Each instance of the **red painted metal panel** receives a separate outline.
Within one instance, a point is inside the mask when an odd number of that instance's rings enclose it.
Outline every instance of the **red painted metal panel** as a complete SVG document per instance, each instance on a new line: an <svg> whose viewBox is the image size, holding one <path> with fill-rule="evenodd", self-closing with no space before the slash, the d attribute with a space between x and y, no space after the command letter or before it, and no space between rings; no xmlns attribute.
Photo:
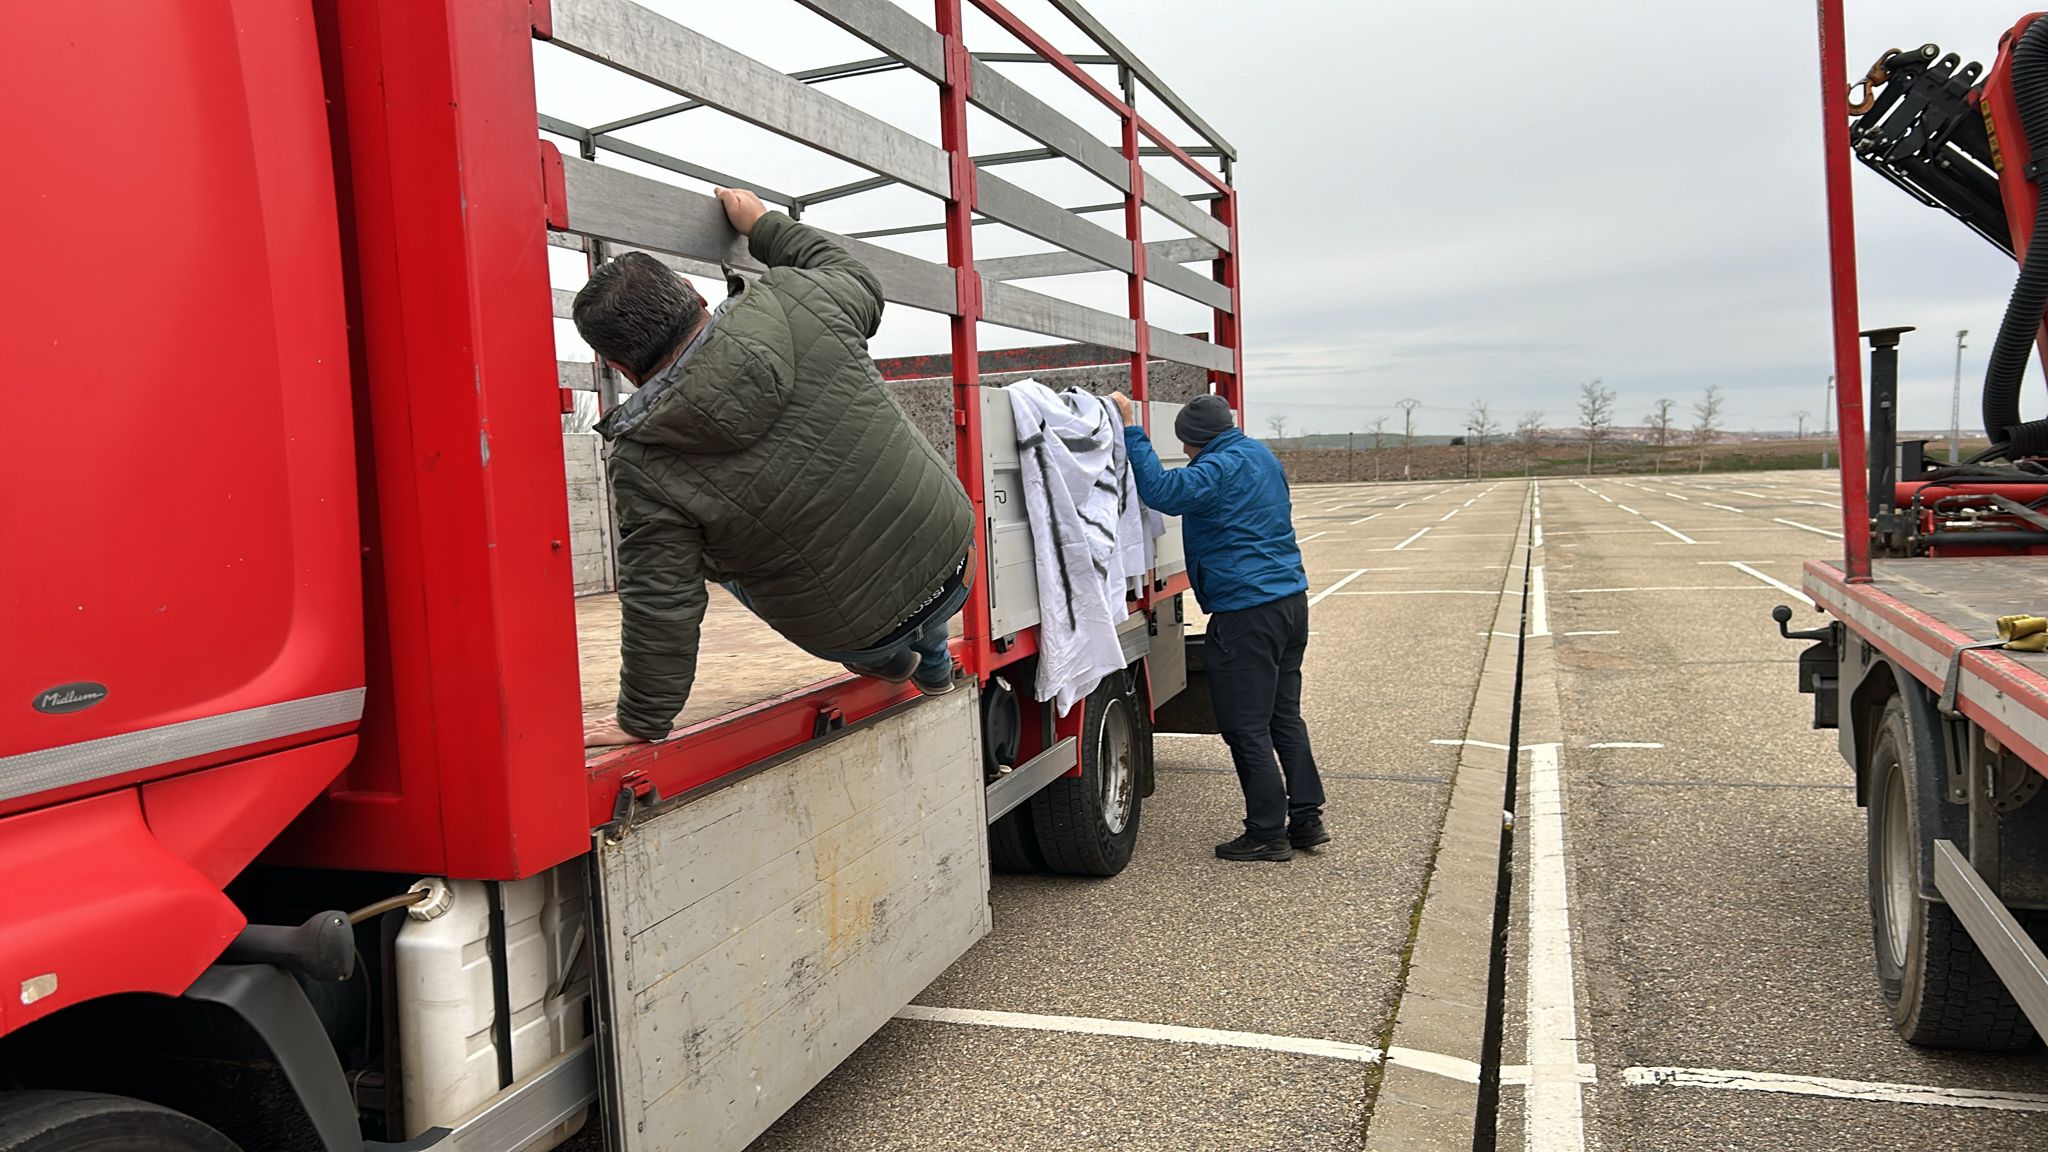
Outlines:
<svg viewBox="0 0 2048 1152"><path fill-rule="evenodd" d="M1854 224L1849 137L1848 85L1843 34L1842 0L1817 0L1830 268L1833 303L1834 359L1846 568L1852 582L1870 578L1870 528Z"/></svg>
<svg viewBox="0 0 2048 1152"><path fill-rule="evenodd" d="M1211 374L1217 390L1238 414L1240 426L1245 426L1247 414L1244 401L1240 279L1239 232L1237 214L1237 192L1232 189L1222 198L1212 203L1212 212L1230 231L1231 247L1215 261L1215 278L1230 290L1232 301L1232 311L1215 311L1217 342L1231 349L1234 363L1230 374Z"/></svg>
<svg viewBox="0 0 2048 1152"><path fill-rule="evenodd" d="M61 422L24 416L10 425L0 485L0 757L359 688L364 683L344 319L331 173L312 22L302 10L256 0L137 6L106 1L10 7L0 59L0 101L35 138L0 191L13 268L36 270L0 287L17 396L56 396ZM232 748L21 800L41 803L242 755ZM105 686L100 704L59 715L32 706L46 690L77 681Z"/></svg>
<svg viewBox="0 0 2048 1152"><path fill-rule="evenodd" d="M0 945L0 1032L11 1031L69 1005L112 994L138 992L177 996L216 958L247 921L215 883L160 843L145 823L137 790L129 789L0 819Z"/></svg>
<svg viewBox="0 0 2048 1152"><path fill-rule="evenodd" d="M528 5L491 0L322 0L318 3L344 190L343 224L352 293L372 683L359 759L295 828L272 858L282 862L491 878L530 875L587 849L580 774L580 709L566 502L555 377Z"/></svg>
<svg viewBox="0 0 2048 1152"><path fill-rule="evenodd" d="M347 736L146 784L140 791L145 820L158 841L217 885L225 886L265 849L341 771L356 752L357 740Z"/></svg>

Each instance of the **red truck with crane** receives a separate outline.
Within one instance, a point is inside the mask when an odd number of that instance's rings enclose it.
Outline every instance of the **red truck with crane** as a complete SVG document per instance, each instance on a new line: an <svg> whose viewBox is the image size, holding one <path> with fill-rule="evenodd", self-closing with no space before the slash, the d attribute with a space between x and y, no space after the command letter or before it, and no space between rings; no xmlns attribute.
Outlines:
<svg viewBox="0 0 2048 1152"><path fill-rule="evenodd" d="M1841 561L1808 563L1803 594L1830 619L1820 627L1791 632L1791 607L1774 610L1782 634L1812 642L1799 659L1799 689L1814 696L1814 726L1835 729L1867 814L1869 900L1879 988L1900 1034L1911 1043L1942 1047L2011 1049L2048 1032L2048 825L2048 655L2029 637L2048 613L2048 422L2021 417L2021 382L2036 347L2048 349L2048 246L2031 244L2048 210L2039 182L2048 159L2048 19L2028 14L2007 31L1989 68L1934 45L1885 52L1853 85L1846 67L1842 0L1818 0L1845 552ZM1922 441L1900 438L1898 356L1907 328L1861 329L1851 182L1852 157L1925 204L1942 209L2018 261L2020 271L1988 362L1981 407L1990 449L1954 463L1929 460ZM1870 344L1867 393L1861 339Z"/></svg>
<svg viewBox="0 0 2048 1152"><path fill-rule="evenodd" d="M37 132L0 194L16 270L5 295L17 419L0 490L0 1149L541 1149L596 1126L612 1149L740 1150L988 930L990 866L1111 875L1129 860L1150 781L1153 722L1190 681L1177 527L1170 527L1119 631L1128 665L1064 717L1030 699L1037 594L1006 403L979 373L1110 365L1156 425L1201 391L1242 406L1234 149L1075 0L1054 0L1072 55L993 0L934 0L930 25L887 0L796 0L791 12L880 55L790 75L630 0L218 0L142 6L92 1L13 10L0 56L0 103ZM741 185L814 224L873 190L922 193L926 217L841 238L876 274L891 305L942 316L951 344L923 393L977 511L979 572L953 648L974 687L933 699L819 665L722 600L707 619L698 693L671 740L587 755L578 733L616 687L616 602L576 595L562 419L583 391L616 403L620 382L556 350L563 269L640 248L695 276L757 272L705 187ZM864 178L803 196L650 147L633 128L702 109L853 167ZM535 70L563 60L631 81L657 105L599 126L547 114ZM926 84L937 111L931 140L830 93L841 81L883 74ZM1112 189L1108 203L1068 206L1000 175L1006 165L1076 169ZM984 353L982 324L1074 341L1100 354ZM1047 281L1095 272L1120 280L1118 312L1062 298ZM1043 147L970 153L970 109ZM967 13L976 13L1020 51L970 51ZM1050 250L976 257L978 233L1048 243ZM1055 78L1088 127L1018 77ZM1136 107L1141 92L1171 116L1185 144ZM942 259L912 255L917 233L943 242Z"/></svg>

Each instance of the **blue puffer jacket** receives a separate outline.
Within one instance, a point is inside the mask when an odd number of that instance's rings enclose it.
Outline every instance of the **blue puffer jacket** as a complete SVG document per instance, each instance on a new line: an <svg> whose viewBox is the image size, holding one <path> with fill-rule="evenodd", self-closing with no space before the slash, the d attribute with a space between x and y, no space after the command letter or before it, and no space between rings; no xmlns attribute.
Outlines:
<svg viewBox="0 0 2048 1152"><path fill-rule="evenodd" d="M1291 521L1291 502L1283 468L1268 448L1233 428L1214 439L1185 469L1165 470L1142 427L1128 426L1124 434L1139 495L1148 506L1164 514L1182 516L1185 549L1194 592L1206 612L1235 611L1270 603L1307 590L1308 583Z"/></svg>

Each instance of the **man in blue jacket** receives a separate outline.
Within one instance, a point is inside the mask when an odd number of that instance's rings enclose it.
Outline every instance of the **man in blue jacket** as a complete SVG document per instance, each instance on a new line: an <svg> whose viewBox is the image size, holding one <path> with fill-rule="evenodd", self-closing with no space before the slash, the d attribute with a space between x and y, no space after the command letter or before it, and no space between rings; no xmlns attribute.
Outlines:
<svg viewBox="0 0 2048 1152"><path fill-rule="evenodd" d="M1181 518L1186 555L1195 595L1209 617L1204 651L1213 706L1246 798L1245 834L1216 848L1219 858L1237 861L1290 859L1294 852L1330 842L1323 820L1324 793L1300 709L1303 661L1308 635L1307 579L1291 521L1291 501L1283 469L1271 451L1235 428L1232 411L1221 397L1206 394L1187 405L1175 421L1175 432L1193 461L1187 468L1164 470L1127 397L1115 394L1138 493L1148 507Z"/></svg>

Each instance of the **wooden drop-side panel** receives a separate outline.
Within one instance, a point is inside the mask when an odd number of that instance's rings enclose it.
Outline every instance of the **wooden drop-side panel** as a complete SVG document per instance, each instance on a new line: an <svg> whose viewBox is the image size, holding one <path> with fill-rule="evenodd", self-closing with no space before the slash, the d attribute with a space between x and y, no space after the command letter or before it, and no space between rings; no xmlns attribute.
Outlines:
<svg viewBox="0 0 2048 1152"><path fill-rule="evenodd" d="M977 692L965 688L897 712L708 794L687 800L597 841L608 1068L613 1120L625 1152L740 1152L990 929Z"/></svg>

